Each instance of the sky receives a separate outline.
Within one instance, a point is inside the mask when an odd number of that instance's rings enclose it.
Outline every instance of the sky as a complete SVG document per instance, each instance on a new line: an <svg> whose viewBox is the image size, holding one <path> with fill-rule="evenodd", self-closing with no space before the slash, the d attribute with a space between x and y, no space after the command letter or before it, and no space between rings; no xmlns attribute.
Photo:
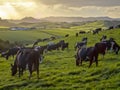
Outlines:
<svg viewBox="0 0 120 90"><path fill-rule="evenodd" d="M53 16L58 17L60 16L65 17L107 17L116 18L120 18L120 0L0 0L0 17L3 19L20 19L26 17L42 18L47 17Z"/></svg>

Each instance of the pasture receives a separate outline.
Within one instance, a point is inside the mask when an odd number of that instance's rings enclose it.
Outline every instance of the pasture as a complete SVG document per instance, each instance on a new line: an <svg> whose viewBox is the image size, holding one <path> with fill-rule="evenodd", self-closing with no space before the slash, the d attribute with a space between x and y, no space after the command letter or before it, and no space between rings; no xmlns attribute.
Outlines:
<svg viewBox="0 0 120 90"><path fill-rule="evenodd" d="M93 67L89 68L88 69L89 62L83 62L82 66L77 67L76 68L74 54L75 56L76 52L74 49L75 42L80 41L81 41L82 37L88 37L88 46L92 46L99 41L102 36L103 35L107 35L108 39L110 37L116 38L115 39L120 45L120 39L119 41L120 35L120 29L116 29L108 31L103 31L98 34L94 35L93 36L90 32L89 34L80 35L76 38L75 35L76 31L69 29L67 31L71 33L72 34L68 37L55 40L55 42L59 42L58 41L64 38L65 42L69 42L69 49L64 51L54 51L44 54L45 57L43 63L40 64L40 77L39 81L36 77L35 73L33 73L33 76L29 81L28 76L28 71L25 71L23 76L19 78L17 74L14 78L11 75L10 64L14 61L12 57L8 60L3 59L5 58L0 58L0 89L7 90L37 90L35 89L42 90L75 90L73 89L84 90L109 90L114 89L114 90L118 89L119 90L120 88L120 53L117 55L111 52L107 52L107 53L103 59L101 54L100 56L99 54L99 63L97 68L94 62L92 66ZM39 37L49 37L49 35L44 33L40 34L35 32L41 32L39 31L28 31L16 32L15 30L14 34L12 33L8 38L12 40L14 40L14 39L18 40L21 35L16 38L14 37L13 39L13 35L22 34L22 35L25 34L25 36L22 36L23 40L27 40L25 39L32 36L32 40ZM57 34L57 31L54 32L54 30L50 32L58 35L62 35L66 34L66 30L65 31L63 30ZM31 36L27 36L28 32L29 32ZM4 37L1 33L0 37ZM7 33L10 34L10 31ZM41 45L41 43L38 44Z"/></svg>

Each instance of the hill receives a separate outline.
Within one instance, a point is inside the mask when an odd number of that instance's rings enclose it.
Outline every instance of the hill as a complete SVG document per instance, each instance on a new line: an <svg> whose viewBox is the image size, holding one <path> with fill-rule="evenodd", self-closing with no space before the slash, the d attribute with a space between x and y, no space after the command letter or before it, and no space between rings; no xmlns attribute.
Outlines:
<svg viewBox="0 0 120 90"><path fill-rule="evenodd" d="M108 27L120 24L120 19L118 18L119 19L115 18L115 19L107 17L90 17L86 18L82 17L50 17L39 19L38 19L31 17L25 17L19 20L4 20L0 19L0 27L35 27L41 29L47 29L62 28L70 28L75 26L79 26L87 23L99 21L103 21L105 26Z"/></svg>
<svg viewBox="0 0 120 90"><path fill-rule="evenodd" d="M42 20L46 20L50 22L81 22L94 21L100 21L100 20L104 21L108 20L106 21L114 21L112 20L116 21L120 21L120 19L118 18L102 17L45 17L47 18L43 18Z"/></svg>
<svg viewBox="0 0 120 90"><path fill-rule="evenodd" d="M88 37L88 46L93 46L97 41L98 43L102 35L107 35L107 38L114 37L118 44L120 44L120 39L119 41L120 35L120 29L116 29L103 31L98 34L94 35L90 33L88 34L78 36L80 37L75 37L72 33L76 33L76 31L72 30L72 32L71 31L71 29L67 29L67 30L71 32L71 35L70 36L66 38L62 38L54 41L54 42L58 42L59 40L63 39L67 42L69 42L69 49L64 51L54 51L44 54L44 58L45 56L43 63L40 64L40 78L38 81L36 78L36 73L33 73L33 76L31 80L28 79L28 74L30 74L26 71L25 71L23 76L19 78L17 73L17 75L16 76L12 77L11 75L10 68L10 64L13 63L13 58L11 57L7 62L4 58L0 58L0 76L1 74L0 81L1 81L0 85L0 89L9 90L15 90L13 89L21 90L19 89L26 90L36 90L34 89L43 90L62 90L60 89L69 90L77 89L80 90L105 90L109 90L113 89L114 90L118 90L120 89L119 84L120 86L120 79L119 81L120 73L120 53L117 55L111 52L107 52L107 53L103 59L101 55L99 55L99 63L97 68L94 63L91 68L88 68L88 66L89 62L83 62L83 65L79 67L76 67L75 63L75 59L74 56L76 53L74 50L74 48L75 42L80 41L84 36ZM64 35L64 28L61 33L60 31L59 33L60 35ZM38 37L41 35L37 34L34 36ZM24 40L26 40L26 37L23 37ZM31 36L33 33L32 31ZM46 44L47 42L43 43ZM38 44L41 45L41 43Z"/></svg>

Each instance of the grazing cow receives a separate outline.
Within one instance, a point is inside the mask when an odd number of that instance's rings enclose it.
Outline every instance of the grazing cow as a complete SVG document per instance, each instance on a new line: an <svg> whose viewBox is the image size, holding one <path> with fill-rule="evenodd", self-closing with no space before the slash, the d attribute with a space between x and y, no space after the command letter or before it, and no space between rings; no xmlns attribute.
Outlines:
<svg viewBox="0 0 120 90"><path fill-rule="evenodd" d="M95 60L96 64L97 67L98 65L98 55L97 48L95 47L91 47L87 48L79 48L77 52L76 59L76 66L79 66L80 62L82 66L82 61L85 60L89 59L90 62L89 67L92 65L93 60Z"/></svg>
<svg viewBox="0 0 120 90"><path fill-rule="evenodd" d="M83 31L80 31L79 34L85 34L87 32Z"/></svg>
<svg viewBox="0 0 120 90"><path fill-rule="evenodd" d="M93 30L93 34L97 34L103 29L100 28L96 28L98 29Z"/></svg>
<svg viewBox="0 0 120 90"><path fill-rule="evenodd" d="M20 47L13 47L15 48L10 48L8 51L1 54L1 57L5 57L6 59L7 61L11 55L12 56L13 56L14 59L14 54L15 56L20 49Z"/></svg>
<svg viewBox="0 0 120 90"><path fill-rule="evenodd" d="M100 40L101 42L105 42L107 38L106 34L105 36L104 34Z"/></svg>
<svg viewBox="0 0 120 90"><path fill-rule="evenodd" d="M22 74L23 76L23 72L26 68L27 65L28 67L28 69L30 73L29 78L30 79L32 75L33 70L34 71L37 71L37 78L39 78L39 61L40 57L39 50L37 49L21 49L17 54L16 58L14 62L14 65L11 64L12 77L13 76L17 73L17 68L19 73L19 78Z"/></svg>
<svg viewBox="0 0 120 90"><path fill-rule="evenodd" d="M117 25L116 28L120 28L120 25Z"/></svg>
<svg viewBox="0 0 120 90"><path fill-rule="evenodd" d="M70 34L66 34L65 37L68 37L69 35Z"/></svg>
<svg viewBox="0 0 120 90"><path fill-rule="evenodd" d="M96 43L95 46L97 48L97 52L103 55L104 57L105 53L107 47L105 43Z"/></svg>
<svg viewBox="0 0 120 90"><path fill-rule="evenodd" d="M76 33L76 37L78 37L78 33Z"/></svg>
<svg viewBox="0 0 120 90"><path fill-rule="evenodd" d="M55 44L51 45L47 45L47 50L46 48L47 51L45 52L55 50L59 50L59 46L60 48L59 44Z"/></svg>
<svg viewBox="0 0 120 90"><path fill-rule="evenodd" d="M107 29L109 30L114 29L114 26L111 26Z"/></svg>
<svg viewBox="0 0 120 90"><path fill-rule="evenodd" d="M75 48L76 51L77 48L86 47L87 43L87 39L88 41L87 37L86 37L82 39L82 42L77 42L74 48Z"/></svg>
<svg viewBox="0 0 120 90"><path fill-rule="evenodd" d="M35 47L35 45L36 45L40 42L42 42L42 39L38 39L33 43L33 47Z"/></svg>
<svg viewBox="0 0 120 90"><path fill-rule="evenodd" d="M49 37L52 39L50 40L55 40L57 38L53 36Z"/></svg>
<svg viewBox="0 0 120 90"><path fill-rule="evenodd" d="M45 50L46 50L48 45L43 45L45 46L40 46L40 55L43 55Z"/></svg>
<svg viewBox="0 0 120 90"><path fill-rule="evenodd" d="M66 47L68 50L69 43L63 43L61 46L61 50L64 50Z"/></svg>
<svg viewBox="0 0 120 90"><path fill-rule="evenodd" d="M62 40L57 43L61 45L66 42L63 40Z"/></svg>
<svg viewBox="0 0 120 90"><path fill-rule="evenodd" d="M96 34L98 34L98 31L94 30L93 31L93 35Z"/></svg>
<svg viewBox="0 0 120 90"><path fill-rule="evenodd" d="M109 38L111 39L105 41L104 43L106 43L107 49L107 50L111 50L112 51L113 50L117 55L120 49L120 47L117 43L113 38Z"/></svg>
<svg viewBox="0 0 120 90"><path fill-rule="evenodd" d="M98 64L98 55L101 54L105 55L106 45L105 43L96 43L94 47L84 48L79 48L77 52L76 59L76 66L79 66L80 62L82 66L82 61L85 60L89 59L90 62L89 67L92 65L94 59L96 63L96 67Z"/></svg>

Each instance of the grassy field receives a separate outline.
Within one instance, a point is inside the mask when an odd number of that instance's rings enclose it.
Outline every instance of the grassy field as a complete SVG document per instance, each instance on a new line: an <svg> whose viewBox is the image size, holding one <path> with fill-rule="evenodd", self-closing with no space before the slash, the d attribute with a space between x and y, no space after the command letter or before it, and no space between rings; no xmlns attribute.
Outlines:
<svg viewBox="0 0 120 90"><path fill-rule="evenodd" d="M51 36L51 35L44 33L40 31L12 31L8 30L6 31L5 29L4 31L0 31L0 38L3 40L10 40L8 41L12 42L16 41L25 43L26 42L32 42L36 40L36 39L43 38L47 38Z"/></svg>
<svg viewBox="0 0 120 90"><path fill-rule="evenodd" d="M12 57L8 60L7 61L3 58L0 58L0 89L3 90L49 90L95 90L120 90L120 55L115 55L114 53L108 52L107 53L103 59L101 55L99 55L99 64L97 68L94 62L91 68L88 68L89 62L83 62L83 66L76 67L75 63L75 59L74 56L76 52L75 53L74 48L75 42L80 41L81 41L82 37L88 37L88 46L92 46L97 42L99 42L101 36L103 35L107 35L109 37L107 38L112 37L120 44L120 39L119 41L120 35L120 29L116 29L108 31L102 31L97 35L87 34L78 36L80 37L75 37L75 35L73 34L72 33L75 33L77 31L72 31L70 36L66 38L60 38L63 39L67 42L69 42L69 49L64 51L55 51L49 52L46 54L44 54L45 57L43 62L44 63L40 64L40 77L39 81L36 77L36 73L33 73L33 76L30 81L28 78L28 71L24 72L24 74L23 76L19 78L17 74L15 77L11 77L10 64L14 62L13 58ZM34 36L38 37L40 35L35 32L33 33L37 34ZM62 35L63 35L64 29L62 32L58 32ZM53 31L54 35L58 33ZM57 42L61 39L59 39L54 42ZM31 33L32 34L33 34L32 30ZM41 45L41 43L38 44Z"/></svg>

